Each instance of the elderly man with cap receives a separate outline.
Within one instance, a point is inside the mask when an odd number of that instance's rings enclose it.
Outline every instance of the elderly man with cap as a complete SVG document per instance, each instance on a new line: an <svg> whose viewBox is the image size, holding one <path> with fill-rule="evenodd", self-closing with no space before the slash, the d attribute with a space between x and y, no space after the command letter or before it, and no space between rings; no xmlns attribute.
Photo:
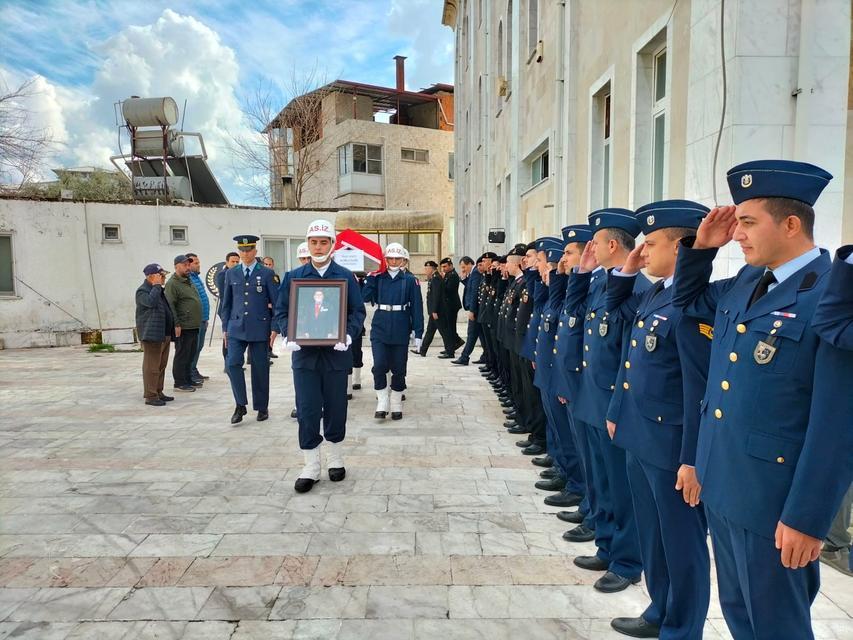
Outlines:
<svg viewBox="0 0 853 640"><path fill-rule="evenodd" d="M462 305L459 294L460 278L455 269L451 258L445 257L439 262L439 270L442 281L441 296L439 303L437 325L445 348L438 357L442 359L450 359L454 357L456 349L464 345L464 341L458 334L456 329L458 312Z"/></svg>
<svg viewBox="0 0 853 640"><path fill-rule="evenodd" d="M707 526L695 469L696 446L699 424L698 408L705 390L712 335L712 318L687 317L671 303L678 245L683 237L693 235L709 208L686 200L667 200L645 205L635 213L646 240L631 252L621 268L612 270L607 282L606 307L609 314L620 318L630 330L623 351L623 361L608 412L608 430L615 445L626 450L627 468L647 586L653 605L638 617L614 619L611 624L618 631L634 637L702 638L710 595L710 563L707 545ZM648 275L661 279L642 294L634 293L634 280L644 266Z"/></svg>
<svg viewBox="0 0 853 640"><path fill-rule="evenodd" d="M571 317L583 320L584 329L583 356L579 386L574 409L574 418L584 423L584 428L590 440L592 478L598 503L603 515L595 530L597 555L576 557L573 563L584 569L607 572L593 585L597 590L607 593L620 591L641 580L642 566L636 524L627 474L624 450L614 445L606 429L607 412L622 362L621 356L625 324L622 319L609 313L606 308L607 270L622 266L635 243L640 227L632 210L608 208L590 213L589 224L594 233L592 241L587 244L578 267L574 270L569 283L567 308ZM634 291L640 294L652 285L641 273L635 278Z"/></svg>
<svg viewBox="0 0 853 640"><path fill-rule="evenodd" d="M377 308L371 323L371 343L374 365L372 370L377 398L377 405L374 417L383 420L390 410L392 420L402 419L402 398L406 385L407 348L410 334L414 331L416 348L420 346L423 329L423 313L420 286L415 276L401 270L404 254L404 248L399 243L390 243L385 250L387 269L383 272L367 276L363 292L365 302L375 304ZM387 382L387 373L391 371L390 388Z"/></svg>
<svg viewBox="0 0 853 640"><path fill-rule="evenodd" d="M477 321L477 315L480 291L480 285L482 281L483 258L481 257L475 262L469 256L464 256L460 262L464 277L462 281L464 286L462 305L468 316L466 341L462 352L458 358L451 363L455 365L468 365L470 356L479 337L482 343L481 325Z"/></svg>
<svg viewBox="0 0 853 640"><path fill-rule="evenodd" d="M169 347L174 331L174 320L171 308L164 295L163 288L165 276L169 273L158 264L153 263L144 267L143 272L145 279L136 291L136 320L137 334L143 350L143 379L145 405L161 406L175 398L163 394L164 379L169 355Z"/></svg>
<svg viewBox="0 0 853 640"><path fill-rule="evenodd" d="M715 316L706 394L701 402L696 468L713 544L722 612L734 638L814 638L809 609L819 590L819 557L821 545L853 476L853 392L853 354L821 339L810 322L830 280L831 256L814 245L814 203L833 176L812 164L782 160L760 160L735 166L726 175L735 206L717 207L708 214L693 237L683 239L678 254L673 293L674 306L690 317ZM713 261L719 249L733 240L740 244L747 265L731 278L710 282Z"/></svg>
<svg viewBox="0 0 853 640"><path fill-rule="evenodd" d="M222 323L223 338L226 342L228 373L236 406L231 418L231 424L238 424L246 414L248 402L245 378L243 369L244 355L248 347L251 361L252 408L257 411L257 421L268 420L269 388L269 366L268 349L273 343L277 334L272 319L272 310L279 294L274 281L274 272L256 261L258 237L253 235L235 236L241 262L226 272L222 302L219 313Z"/></svg>
<svg viewBox="0 0 853 640"><path fill-rule="evenodd" d="M202 381L194 382L192 375L192 362L197 350L199 330L202 320L202 305L198 292L189 277L190 268L190 260L186 255L180 254L174 260L175 271L165 285L165 295L173 310L175 325L176 346L172 369L175 390L190 392L203 385Z"/></svg>
<svg viewBox="0 0 853 640"><path fill-rule="evenodd" d="M427 281L426 304L428 319L426 332L419 347L411 350L412 353L425 357L438 328L439 310L441 305L443 281L441 277L438 273L438 265L435 261L429 260L424 263L425 271L425 276Z"/></svg>
<svg viewBox="0 0 853 640"><path fill-rule="evenodd" d="M291 282L295 279L316 279L319 284L330 281L346 281L346 301L339 302L346 305L346 341L337 343L333 346L300 346L294 337L285 341L285 348L292 352L292 365L299 424L299 445L304 457L304 466L295 483L295 490L300 493L310 491L321 475L321 443L326 440L326 462L330 481L340 482L346 477L342 451L346 431L347 409L347 376L353 365L352 337L360 333L364 325L365 309L360 288L352 272L331 260L336 236L333 224L329 220L318 219L309 224L306 235L310 258L309 262L285 274L275 308L275 320L283 335L287 338ZM321 436L321 418L323 427Z"/></svg>

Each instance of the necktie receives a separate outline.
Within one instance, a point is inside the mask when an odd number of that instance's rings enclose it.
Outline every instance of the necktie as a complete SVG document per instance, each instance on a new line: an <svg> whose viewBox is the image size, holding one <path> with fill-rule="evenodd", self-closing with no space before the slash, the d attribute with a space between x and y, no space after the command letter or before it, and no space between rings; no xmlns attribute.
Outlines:
<svg viewBox="0 0 853 640"><path fill-rule="evenodd" d="M320 305L319 303L315 303L315 319L319 317L320 309Z"/></svg>
<svg viewBox="0 0 853 640"><path fill-rule="evenodd" d="M247 280L250 276L250 269L251 268L247 267L245 269L245 276Z"/></svg>
<svg viewBox="0 0 853 640"><path fill-rule="evenodd" d="M652 298L656 297L657 295L665 289L665 283L664 279L661 279L655 284L654 291Z"/></svg>
<svg viewBox="0 0 853 640"><path fill-rule="evenodd" d="M750 307L757 301L767 293L770 285L777 282L776 278L771 270L766 270L762 277L759 281L754 291L749 304Z"/></svg>

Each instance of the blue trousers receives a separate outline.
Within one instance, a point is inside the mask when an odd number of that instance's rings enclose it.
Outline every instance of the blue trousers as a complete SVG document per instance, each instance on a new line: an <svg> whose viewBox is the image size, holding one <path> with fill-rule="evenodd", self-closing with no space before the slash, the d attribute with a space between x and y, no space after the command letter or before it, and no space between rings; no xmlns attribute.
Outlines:
<svg viewBox="0 0 853 640"><path fill-rule="evenodd" d="M581 466L573 440L568 416L555 394L548 390L540 390L543 408L546 416L546 437L548 453L554 458L556 467L566 482L566 487L569 492L583 496L585 492L585 483Z"/></svg>
<svg viewBox="0 0 853 640"><path fill-rule="evenodd" d="M347 370L299 369L293 369L294 387L298 407L299 444L301 450L311 450L320 445L324 439L332 443L341 442L345 438L347 414ZM323 435L319 432L322 418Z"/></svg>
<svg viewBox="0 0 853 640"><path fill-rule="evenodd" d="M376 390L384 389L387 385L387 373L391 371L391 390L396 391L404 391L406 387L406 379L408 355L408 344L387 344L375 341L371 341L374 364L372 370L374 377L374 386Z"/></svg>
<svg viewBox="0 0 853 640"><path fill-rule="evenodd" d="M462 361L468 361L479 337L483 343L483 334L481 324L474 320L469 319L467 323L467 329L466 342L459 358Z"/></svg>
<svg viewBox="0 0 853 640"><path fill-rule="evenodd" d="M588 482L592 485L596 507L594 512L595 530L595 543L598 549L597 556L611 563L614 542L613 538L615 531L615 519L613 515L613 505L609 486L608 477L599 439L599 429L585 422L578 422L582 427L581 431L585 434L589 455L591 478Z"/></svg>
<svg viewBox="0 0 853 640"><path fill-rule="evenodd" d="M197 366L200 354L204 346L208 324L208 320L203 320L200 325L198 337L197 348L191 364L191 373L197 377L199 374Z"/></svg>
<svg viewBox="0 0 853 640"><path fill-rule="evenodd" d="M254 410L263 411L268 410L269 394L269 374L268 341L257 341L249 342L228 336L226 362L233 395L237 405L248 406L245 377L243 369L245 352L248 346L251 361L252 406Z"/></svg>
<svg viewBox="0 0 853 640"><path fill-rule="evenodd" d="M659 468L644 462L628 451L626 456L628 476L634 505L644 573L652 604L643 615L647 622L659 626L661 640L701 640L710 599L710 560L707 543L707 525L702 502L695 508L685 503L681 492L675 489L677 477L675 472Z"/></svg>
<svg viewBox="0 0 853 640"><path fill-rule="evenodd" d="M720 603L724 617L734 640L813 640L810 615L810 608L820 588L819 561L812 562L803 568L792 570L781 565L781 551L775 548L775 541L740 527L706 506L706 513L713 543Z"/></svg>
<svg viewBox="0 0 853 640"><path fill-rule="evenodd" d="M590 457L589 446L584 423L573 418L571 401L561 407L566 414L571 431L571 434L583 473L584 483L583 499L578 508L580 513L585 516L583 524L592 531L596 529L596 512L597 504L590 466Z"/></svg>

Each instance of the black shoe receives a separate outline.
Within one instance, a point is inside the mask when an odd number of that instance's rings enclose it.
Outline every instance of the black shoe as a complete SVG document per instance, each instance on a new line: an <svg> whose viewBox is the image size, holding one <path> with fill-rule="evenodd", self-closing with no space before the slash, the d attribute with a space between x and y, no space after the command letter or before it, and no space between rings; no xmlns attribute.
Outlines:
<svg viewBox="0 0 853 640"><path fill-rule="evenodd" d="M562 491L565 487L566 483L564 479L560 477L554 477L552 478L544 479L536 482L534 486L537 489L547 491Z"/></svg>
<svg viewBox="0 0 853 640"><path fill-rule="evenodd" d="M237 405L233 414L231 418L231 424L236 424L242 421L243 416L247 415L247 410L246 406L242 405Z"/></svg>
<svg viewBox="0 0 853 640"><path fill-rule="evenodd" d="M527 448L533 445L533 444L530 440L526 439L524 440L518 441L514 444L522 449Z"/></svg>
<svg viewBox="0 0 853 640"><path fill-rule="evenodd" d="M582 524L579 524L578 526L564 533L562 537L567 541L579 543L588 542L595 539L595 532Z"/></svg>
<svg viewBox="0 0 853 640"><path fill-rule="evenodd" d="M410 352L411 353L417 355L423 355L419 350L415 349L411 349Z"/></svg>
<svg viewBox="0 0 853 640"><path fill-rule="evenodd" d="M451 364L464 366L468 366L469 362L468 360L462 360L461 357L457 359L452 361Z"/></svg>
<svg viewBox="0 0 853 640"><path fill-rule="evenodd" d="M581 513L578 509L574 511L561 511L556 514L557 518L562 521L574 524L580 524L586 519L586 515Z"/></svg>
<svg viewBox="0 0 853 640"><path fill-rule="evenodd" d="M189 392L193 392L195 391L195 387L191 385L176 385L173 387L176 391Z"/></svg>
<svg viewBox="0 0 853 640"><path fill-rule="evenodd" d="M294 488L297 493L305 493L311 490L314 485L317 481L307 478L298 478L295 482Z"/></svg>
<svg viewBox="0 0 853 640"><path fill-rule="evenodd" d="M618 632L631 637L640 638L658 638L660 633L660 628L647 622L642 616L636 618L620 617L614 618L611 622L611 627Z"/></svg>
<svg viewBox="0 0 853 640"><path fill-rule="evenodd" d="M354 383L352 386L353 390L360 390L362 387L362 385L358 383Z"/></svg>
<svg viewBox="0 0 853 640"><path fill-rule="evenodd" d="M162 400L159 398L149 398L145 400L145 404L147 405L154 406L165 406L166 402Z"/></svg>
<svg viewBox="0 0 853 640"><path fill-rule="evenodd" d="M407 399L405 394L402 394L401 399L402 401L406 401L406 399Z"/></svg>
<svg viewBox="0 0 853 640"><path fill-rule="evenodd" d="M402 412L391 412L391 419L394 420L401 420L403 416Z"/></svg>
<svg viewBox="0 0 853 640"><path fill-rule="evenodd" d="M568 492L565 489L559 493L549 496L544 499L544 503L549 506L568 508L579 505L582 500L580 495Z"/></svg>
<svg viewBox="0 0 853 640"><path fill-rule="evenodd" d="M603 577L598 579L593 585L596 590L603 593L613 593L622 591L626 589L632 584L636 584L640 582L640 576L632 579L622 577L608 570Z"/></svg>
<svg viewBox="0 0 853 640"><path fill-rule="evenodd" d="M342 481L345 477L346 471L344 467L338 468L328 468L329 479L333 482L338 482Z"/></svg>
<svg viewBox="0 0 853 640"><path fill-rule="evenodd" d="M506 413L505 416L508 421L518 421L518 417L517 412L513 411L514 412Z"/></svg>
<svg viewBox="0 0 853 640"><path fill-rule="evenodd" d="M541 457L532 459L531 463L537 466L544 467L546 468L554 466L554 461L551 456L547 454Z"/></svg>
<svg viewBox="0 0 853 640"><path fill-rule="evenodd" d="M351 394L347 394L347 400L351 400L353 399L353 395Z"/></svg>
<svg viewBox="0 0 853 640"><path fill-rule="evenodd" d="M478 365L485 365L486 363L486 362L482 357L475 361L473 361L473 364Z"/></svg>
<svg viewBox="0 0 853 640"><path fill-rule="evenodd" d="M485 366L482 366L478 367L479 372L481 372L484 376L486 375L490 375L492 371L492 369L488 366L483 365Z"/></svg>
<svg viewBox="0 0 853 640"><path fill-rule="evenodd" d="M464 346L465 344L465 340L460 337L458 337L457 342L454 348L458 349Z"/></svg>
<svg viewBox="0 0 853 640"><path fill-rule="evenodd" d="M513 428L520 425L514 420L508 420L503 423L503 426L508 429Z"/></svg>
<svg viewBox="0 0 853 640"><path fill-rule="evenodd" d="M545 447L539 444L535 444L535 443L522 450L522 454L530 456L537 456L542 454L546 451Z"/></svg>
<svg viewBox="0 0 853 640"><path fill-rule="evenodd" d="M256 420L259 422L267 420L269 418L269 414L267 410L259 410L257 414Z"/></svg>
<svg viewBox="0 0 853 640"><path fill-rule="evenodd" d="M605 561L596 555L592 556L578 556L574 558L573 563L580 568L592 571L604 571L608 569L610 563Z"/></svg>
<svg viewBox="0 0 853 640"><path fill-rule="evenodd" d="M194 380L191 382L191 386L197 388L203 387L203 381L199 380Z"/></svg>
<svg viewBox="0 0 853 640"><path fill-rule="evenodd" d="M270 358L275 359L277 359L279 356L273 353L270 353Z"/></svg>
<svg viewBox="0 0 853 640"><path fill-rule="evenodd" d="M500 402L500 407L501 405L502 409L507 409L514 410L514 405L511 401L507 400Z"/></svg>
<svg viewBox="0 0 853 640"><path fill-rule="evenodd" d="M439 359L448 359L456 357L454 355L454 354L443 353L438 356Z"/></svg>
<svg viewBox="0 0 853 640"><path fill-rule="evenodd" d="M165 402L169 402L174 400L174 396L168 396L162 393L159 394L159 399Z"/></svg>
<svg viewBox="0 0 853 640"><path fill-rule="evenodd" d="M513 407L509 407L511 408L505 408L502 410L503 414L508 416L511 414L515 414L516 412L515 408Z"/></svg>
<svg viewBox="0 0 853 640"><path fill-rule="evenodd" d="M507 432L514 435L520 435L529 434L530 432L529 428L525 427L521 425L517 425L507 429Z"/></svg>
<svg viewBox="0 0 853 640"><path fill-rule="evenodd" d="M193 371L193 376L202 380L207 380L211 377L199 373L198 371Z"/></svg>
<svg viewBox="0 0 853 640"><path fill-rule="evenodd" d="M297 418L297 411L295 407L291 412L290 415L291 418Z"/></svg>
<svg viewBox="0 0 853 640"><path fill-rule="evenodd" d="M555 467L549 467L540 472L539 477L545 479L553 478L557 477L561 477L559 473Z"/></svg>
<svg viewBox="0 0 853 640"><path fill-rule="evenodd" d="M374 414L374 418L377 419L385 419L389 413L385 411L376 411Z"/></svg>

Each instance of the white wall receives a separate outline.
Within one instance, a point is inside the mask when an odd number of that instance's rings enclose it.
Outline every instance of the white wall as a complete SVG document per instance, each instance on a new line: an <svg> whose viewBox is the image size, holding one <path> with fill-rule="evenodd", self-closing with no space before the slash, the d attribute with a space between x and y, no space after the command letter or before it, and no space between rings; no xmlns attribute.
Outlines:
<svg viewBox="0 0 853 640"><path fill-rule="evenodd" d="M70 344L80 344L79 334L82 330L131 328L135 321L134 292L144 279L142 267L156 261L172 272L174 256L188 251L198 254L202 264L202 273L236 247L232 238L239 234L301 237L312 220L319 217L334 220L334 213L296 212L276 210L66 202L40 202L5 199L0 201L0 234L12 234L16 296L0 298L0 341L8 348ZM102 242L102 224L120 224L121 243ZM170 225L187 226L188 243L170 244Z"/></svg>

